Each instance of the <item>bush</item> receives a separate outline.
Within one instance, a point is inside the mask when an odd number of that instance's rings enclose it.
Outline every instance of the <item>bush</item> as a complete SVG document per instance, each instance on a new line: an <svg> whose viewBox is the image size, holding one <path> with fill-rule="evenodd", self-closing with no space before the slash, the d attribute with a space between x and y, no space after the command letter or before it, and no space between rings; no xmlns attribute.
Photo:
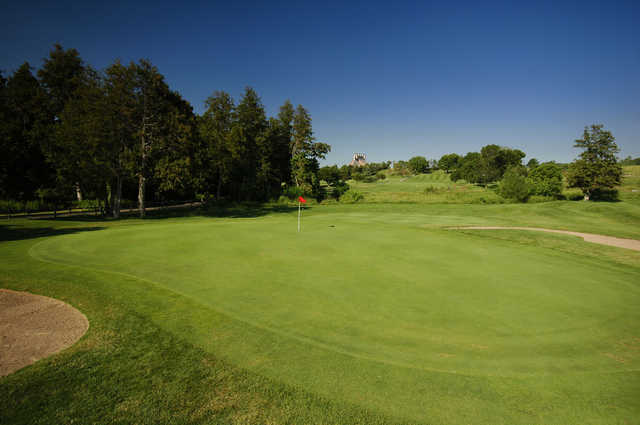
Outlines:
<svg viewBox="0 0 640 425"><path fill-rule="evenodd" d="M504 175L498 186L498 191L499 195L506 199L511 199L520 202L525 202L529 197L531 190L530 186L526 179L519 170L512 167L507 170Z"/></svg>
<svg viewBox="0 0 640 425"><path fill-rule="evenodd" d="M527 179L531 189L531 193L534 195L549 197L556 197L560 195L562 191L562 176L560 167L553 163L544 163L531 170Z"/></svg>
<svg viewBox="0 0 640 425"><path fill-rule="evenodd" d="M382 180L386 179L386 173L385 175L384 171L378 171L375 176L377 180Z"/></svg>
<svg viewBox="0 0 640 425"><path fill-rule="evenodd" d="M286 197L290 200L297 200L299 196L304 196L302 188L295 186L286 186L283 191L282 195Z"/></svg>
<svg viewBox="0 0 640 425"><path fill-rule="evenodd" d="M364 195L360 192L352 189L345 192L340 199L341 202L348 203L355 203L360 201L364 199Z"/></svg>
<svg viewBox="0 0 640 425"><path fill-rule="evenodd" d="M576 201L582 200L584 199L584 195L581 189L575 188L571 188L573 189L565 189L559 197L562 199L563 198L567 200Z"/></svg>
<svg viewBox="0 0 640 425"><path fill-rule="evenodd" d="M340 199L349 189L349 185L343 181L339 181L333 188L332 193L332 197L336 199Z"/></svg>
<svg viewBox="0 0 640 425"><path fill-rule="evenodd" d="M597 201L608 201L610 202L615 201L619 201L619 192L615 189L610 189L600 188L594 190L591 195L590 199Z"/></svg>
<svg viewBox="0 0 640 425"><path fill-rule="evenodd" d="M429 164L426 158L422 156L416 156L409 159L408 163L408 167L410 171L414 174L418 174L425 173L429 170Z"/></svg>
<svg viewBox="0 0 640 425"><path fill-rule="evenodd" d="M425 194L436 194L445 192L450 190L444 187L440 187L429 185L431 186L427 186L424 191Z"/></svg>
<svg viewBox="0 0 640 425"><path fill-rule="evenodd" d="M553 197L536 195L532 195L527 199L527 203L538 203L549 202L554 200L558 198L557 197Z"/></svg>

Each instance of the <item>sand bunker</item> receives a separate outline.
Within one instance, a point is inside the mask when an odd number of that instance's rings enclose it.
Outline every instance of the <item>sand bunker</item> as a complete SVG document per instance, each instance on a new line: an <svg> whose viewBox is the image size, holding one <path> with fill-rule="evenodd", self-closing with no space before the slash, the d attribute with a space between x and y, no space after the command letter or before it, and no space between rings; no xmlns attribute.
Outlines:
<svg viewBox="0 0 640 425"><path fill-rule="evenodd" d="M594 234L576 232L532 227L513 227L491 226L472 226L470 227L456 227L452 229L469 230L521 230L538 231L563 234L582 237L585 241L595 243L640 251L640 240L628 239L614 237Z"/></svg>
<svg viewBox="0 0 640 425"><path fill-rule="evenodd" d="M4 376L72 345L88 330L89 323L86 317L80 312L64 302L51 298L32 294L25 292L18 292L0 288L0 376Z"/></svg>

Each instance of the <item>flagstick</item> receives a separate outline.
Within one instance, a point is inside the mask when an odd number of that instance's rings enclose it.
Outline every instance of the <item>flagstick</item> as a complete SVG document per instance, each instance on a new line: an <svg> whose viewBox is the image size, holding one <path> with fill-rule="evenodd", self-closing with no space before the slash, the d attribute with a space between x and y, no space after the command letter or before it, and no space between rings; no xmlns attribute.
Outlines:
<svg viewBox="0 0 640 425"><path fill-rule="evenodd" d="M300 228L301 210L301 204L299 200L298 205L298 227L297 231L300 232Z"/></svg>

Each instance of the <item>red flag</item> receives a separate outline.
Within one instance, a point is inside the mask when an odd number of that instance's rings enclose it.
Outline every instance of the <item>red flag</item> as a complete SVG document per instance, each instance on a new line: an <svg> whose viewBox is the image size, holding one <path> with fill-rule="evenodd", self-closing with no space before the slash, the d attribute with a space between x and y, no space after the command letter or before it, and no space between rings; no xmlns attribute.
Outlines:
<svg viewBox="0 0 640 425"><path fill-rule="evenodd" d="M306 200L301 196L299 196L299 202L306 203Z"/></svg>

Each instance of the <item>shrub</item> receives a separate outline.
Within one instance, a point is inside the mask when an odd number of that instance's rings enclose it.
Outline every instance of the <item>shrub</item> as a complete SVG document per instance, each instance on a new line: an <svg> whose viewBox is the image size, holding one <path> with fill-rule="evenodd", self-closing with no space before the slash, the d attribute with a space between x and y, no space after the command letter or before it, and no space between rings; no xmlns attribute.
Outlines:
<svg viewBox="0 0 640 425"><path fill-rule="evenodd" d="M617 189L599 188L592 191L590 200L601 201L619 201L619 193Z"/></svg>
<svg viewBox="0 0 640 425"><path fill-rule="evenodd" d="M528 182L531 188L531 194L536 195L550 197L556 197L560 195L562 190L562 176L560 167L553 163L544 163L531 170L528 177Z"/></svg>
<svg viewBox="0 0 640 425"><path fill-rule="evenodd" d="M532 195L527 199L527 203L539 203L552 201L556 199L557 199L557 197L553 197L536 195Z"/></svg>
<svg viewBox="0 0 640 425"><path fill-rule="evenodd" d="M408 163L408 167L410 171L414 174L418 174L425 173L429 170L429 164L426 158L422 156L416 156L409 159Z"/></svg>
<svg viewBox="0 0 640 425"><path fill-rule="evenodd" d="M382 180L386 179L386 173L385 175L384 171L378 171L375 176L377 180Z"/></svg>
<svg viewBox="0 0 640 425"><path fill-rule="evenodd" d="M282 195L286 197L291 200L296 200L299 196L303 196L303 192L302 188L295 186L286 186L283 191Z"/></svg>
<svg viewBox="0 0 640 425"><path fill-rule="evenodd" d="M519 170L514 167L507 169L504 175L498 186L498 192L503 198L515 200L519 202L525 202L529 197L531 190L530 186L526 179Z"/></svg>
<svg viewBox="0 0 640 425"><path fill-rule="evenodd" d="M360 201L364 199L364 195L360 192L352 189L345 192L340 199L341 202L350 203L355 203Z"/></svg>
<svg viewBox="0 0 640 425"><path fill-rule="evenodd" d="M333 187L332 193L332 197L336 199L340 199L349 189L349 185L346 182L340 181Z"/></svg>
<svg viewBox="0 0 640 425"><path fill-rule="evenodd" d="M439 187L430 185L426 187L424 191L425 194L436 194L445 192L450 189L448 189L443 187Z"/></svg>

